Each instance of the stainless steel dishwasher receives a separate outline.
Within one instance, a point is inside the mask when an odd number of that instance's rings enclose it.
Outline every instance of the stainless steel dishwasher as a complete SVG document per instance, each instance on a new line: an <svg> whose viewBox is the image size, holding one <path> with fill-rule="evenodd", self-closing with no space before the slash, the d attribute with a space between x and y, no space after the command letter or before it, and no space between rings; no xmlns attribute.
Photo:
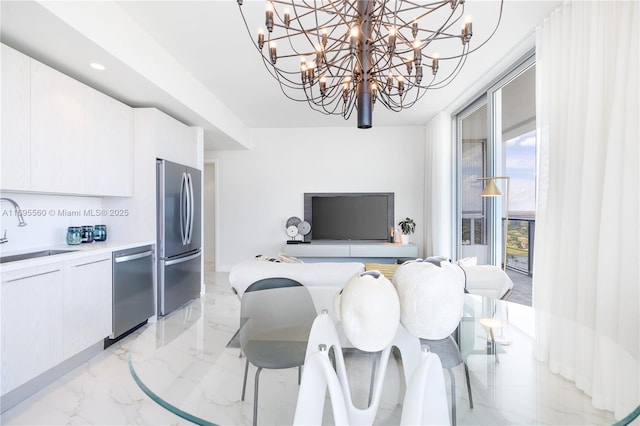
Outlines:
<svg viewBox="0 0 640 426"><path fill-rule="evenodd" d="M129 249L113 252L113 333L110 339L116 339L128 331L144 322L155 314L154 281L154 253L153 246L148 245Z"/></svg>

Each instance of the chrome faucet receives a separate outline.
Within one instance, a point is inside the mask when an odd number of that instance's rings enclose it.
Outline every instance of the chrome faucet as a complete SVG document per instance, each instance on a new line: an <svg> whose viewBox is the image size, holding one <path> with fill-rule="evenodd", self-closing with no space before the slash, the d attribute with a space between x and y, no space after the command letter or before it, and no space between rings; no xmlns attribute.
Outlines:
<svg viewBox="0 0 640 426"><path fill-rule="evenodd" d="M27 225L27 224L24 220L20 206L12 199L3 197L0 197L0 201L7 201L11 203L14 207L18 221L18 225L19 227L23 227ZM0 244L2 244L8 242L8 240L6 236L6 230L5 230L2 238L0 238Z"/></svg>

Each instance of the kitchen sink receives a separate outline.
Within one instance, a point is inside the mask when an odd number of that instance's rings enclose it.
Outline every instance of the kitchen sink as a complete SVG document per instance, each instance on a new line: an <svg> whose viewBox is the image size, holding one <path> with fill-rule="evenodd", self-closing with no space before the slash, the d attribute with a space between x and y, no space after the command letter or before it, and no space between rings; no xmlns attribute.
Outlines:
<svg viewBox="0 0 640 426"><path fill-rule="evenodd" d="M76 250L70 250L60 249L58 250L42 250L34 252L19 254L4 256L0 256L0 264L5 263L24 260L61 254L78 251Z"/></svg>

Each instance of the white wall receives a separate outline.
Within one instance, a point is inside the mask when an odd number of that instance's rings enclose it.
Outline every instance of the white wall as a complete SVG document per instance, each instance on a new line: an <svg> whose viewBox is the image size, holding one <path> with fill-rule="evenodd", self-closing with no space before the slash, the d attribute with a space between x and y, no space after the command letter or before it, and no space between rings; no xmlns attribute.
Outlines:
<svg viewBox="0 0 640 426"><path fill-rule="evenodd" d="M216 231L218 242L216 269L220 271L229 270L233 264L259 254L278 255L286 239L285 226L286 219L291 216L303 217L303 193L308 192L395 192L395 222L408 216L417 221L417 231L413 239L422 254L424 224L421 220L424 216L424 127L375 128L367 130L340 127L336 128L256 129L253 134L254 148L248 151L209 151L204 161L216 161L218 185L218 227Z"/></svg>
<svg viewBox="0 0 640 426"><path fill-rule="evenodd" d="M215 200L216 196L215 167L215 163L208 163L204 165L203 176L203 209L204 213L203 217L204 249L204 261L215 269Z"/></svg>
<svg viewBox="0 0 640 426"><path fill-rule="evenodd" d="M7 230L8 242L0 245L0 253L12 252L18 250L24 250L62 245L66 245L66 235L68 226L76 226L105 224L105 217L98 215L102 205L102 199L98 197L65 196L7 192L0 194L0 196L10 198L17 202L23 211L23 215L27 226L18 228L18 221L15 216L13 204L3 200L0 205L0 226L2 235ZM89 212L93 212L93 216Z"/></svg>

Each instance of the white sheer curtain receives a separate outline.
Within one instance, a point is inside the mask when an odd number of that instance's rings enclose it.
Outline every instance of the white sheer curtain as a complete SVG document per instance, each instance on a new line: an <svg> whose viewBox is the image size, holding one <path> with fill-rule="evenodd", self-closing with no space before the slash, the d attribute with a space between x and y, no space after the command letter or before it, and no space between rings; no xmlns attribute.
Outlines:
<svg viewBox="0 0 640 426"><path fill-rule="evenodd" d="M573 381L591 397L595 407L613 411L617 419L623 417L640 404L640 360L639 227L639 151L640 117L638 105L639 89L639 2L564 2L537 30L537 94L540 156L539 171L539 203L537 208L534 275L534 306L539 310L537 358L547 362L552 370Z"/></svg>
<svg viewBox="0 0 640 426"><path fill-rule="evenodd" d="M452 159L455 155L452 144L451 131L452 122L450 113L445 111L440 113L430 121L426 128L426 157L425 162L427 170L425 172L425 233L424 237L425 245L425 256L444 256L452 258L453 254L451 231L454 225L454 215L452 205L454 184L452 177Z"/></svg>

